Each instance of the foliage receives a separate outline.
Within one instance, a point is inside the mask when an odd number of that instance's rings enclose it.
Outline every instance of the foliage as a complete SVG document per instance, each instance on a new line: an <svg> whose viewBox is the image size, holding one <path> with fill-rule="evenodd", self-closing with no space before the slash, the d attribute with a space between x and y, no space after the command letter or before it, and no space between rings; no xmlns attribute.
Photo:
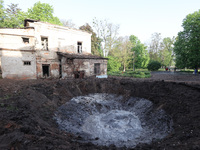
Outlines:
<svg viewBox="0 0 200 150"><path fill-rule="evenodd" d="M161 67L161 63L157 61L151 61L148 65L147 67L149 71L156 71Z"/></svg>
<svg viewBox="0 0 200 150"><path fill-rule="evenodd" d="M4 3L3 0L0 0L0 27L3 27L3 25L5 14L5 10L3 4Z"/></svg>
<svg viewBox="0 0 200 150"><path fill-rule="evenodd" d="M163 65L161 66L172 66L173 64L174 57L173 50L173 45L175 40L174 36L172 39L169 37L165 38L164 38L161 43L160 46L161 44L160 49L158 54L159 58L159 60L158 58L159 62Z"/></svg>
<svg viewBox="0 0 200 150"><path fill-rule="evenodd" d="M113 23L108 22L108 20L104 19L106 20L99 20L95 18L93 20L93 27L96 33L98 38L101 39L101 49L104 57L107 57L110 52L111 51L113 50L115 43L118 37L117 38L119 27L119 25L111 24Z"/></svg>
<svg viewBox="0 0 200 150"><path fill-rule="evenodd" d="M178 35L177 39L174 45L174 50L176 57L176 66L179 68L185 68L183 67L192 68L198 68L200 65L200 39L200 10L188 15L187 15L182 24L183 28L183 31L179 32Z"/></svg>
<svg viewBox="0 0 200 150"><path fill-rule="evenodd" d="M28 8L28 12L23 12L19 7L18 9L18 4L14 4L12 3L7 7L9 8L5 9L3 4L3 0L0 0L0 27L17 28L25 27L24 26L24 20L27 18L38 20L55 24L59 25L63 25L62 24L59 19L59 18L53 16L53 7L48 4L39 2L35 3L33 7L29 9Z"/></svg>
<svg viewBox="0 0 200 150"><path fill-rule="evenodd" d="M154 33L153 35L152 33L151 42L149 48L149 52L150 60L153 61L159 61L159 56L158 55L160 47L161 40L162 38L161 37L161 33Z"/></svg>
<svg viewBox="0 0 200 150"><path fill-rule="evenodd" d="M110 71L109 70L108 75L113 76L118 76L127 77L142 78L147 78L151 77L151 73L148 71L142 72L144 71L125 71L127 72L115 71L115 72Z"/></svg>
<svg viewBox="0 0 200 150"><path fill-rule="evenodd" d="M123 68L124 72L125 71L128 65L132 60L132 58L133 56L131 51L132 45L128 37L119 37L115 46L111 52L111 56L118 58L118 62L120 62L122 64Z"/></svg>
<svg viewBox="0 0 200 150"><path fill-rule="evenodd" d="M101 45L101 40L98 38L96 34L93 30L91 26L87 23L86 24L78 28L80 29L88 32L92 34L91 39L91 48L92 54L99 56L102 56L103 55L101 50L100 43Z"/></svg>
<svg viewBox="0 0 200 150"><path fill-rule="evenodd" d="M133 35L132 34L129 38L131 42L133 47L132 47L131 51L133 52L133 63L131 63L130 62L129 67L136 69L134 68L146 68L149 61L149 57L148 53L147 48L144 44L141 43L139 39L135 36Z"/></svg>
<svg viewBox="0 0 200 150"><path fill-rule="evenodd" d="M121 64L118 60L118 58L111 56L106 57L108 58L107 69L109 71L119 71L119 69L121 66Z"/></svg>
<svg viewBox="0 0 200 150"><path fill-rule="evenodd" d="M31 19L39 20L44 22L48 22L53 24L62 25L62 24L59 19L58 17L53 16L53 13L54 11L52 6L46 3L36 2L38 3L35 3L33 7L29 9L28 10L28 17Z"/></svg>
<svg viewBox="0 0 200 150"><path fill-rule="evenodd" d="M5 27L12 28L23 27L23 23L25 18L26 18L26 13L22 11L20 10L22 9L18 8L18 4L13 4L12 2L9 6L8 4L8 8L6 10L3 6L3 1L0 1L0 19L1 17L0 23L0 27Z"/></svg>
<svg viewBox="0 0 200 150"><path fill-rule="evenodd" d="M175 41L175 40L174 36L173 38L167 37L163 39L162 38L160 33L154 33L153 35L152 33L152 38L151 43L149 47L149 52L150 60L152 61L156 61L160 62L162 66L172 66L174 61L174 58L173 45Z"/></svg>

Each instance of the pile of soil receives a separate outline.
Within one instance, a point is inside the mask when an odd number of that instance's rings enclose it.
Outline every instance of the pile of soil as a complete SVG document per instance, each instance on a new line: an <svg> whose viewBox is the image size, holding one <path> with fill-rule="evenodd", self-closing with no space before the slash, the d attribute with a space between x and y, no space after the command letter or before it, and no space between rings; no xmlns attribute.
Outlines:
<svg viewBox="0 0 200 150"><path fill-rule="evenodd" d="M140 144L133 148L138 150L151 149L172 149L177 150L194 149L200 149L200 120L199 122L200 114L200 84L194 80L186 80L179 78L178 82L161 78L157 79L153 77L148 79L120 78L113 77L106 79L79 79L57 80L27 80L25 81L0 79L0 150L8 149L15 150L33 150L41 149L58 150L71 149L84 150L103 149L101 150L128 149L124 147L118 148L111 144L109 147L93 145L92 143L80 143L76 141L82 137L77 137L69 133L59 130L58 126L53 118L54 114L58 107L65 103L75 96L86 95L90 93L110 93L124 95L124 102L131 96L144 98L152 101L157 109L163 109L173 118L173 131L165 138L161 140L155 140L150 144Z"/></svg>

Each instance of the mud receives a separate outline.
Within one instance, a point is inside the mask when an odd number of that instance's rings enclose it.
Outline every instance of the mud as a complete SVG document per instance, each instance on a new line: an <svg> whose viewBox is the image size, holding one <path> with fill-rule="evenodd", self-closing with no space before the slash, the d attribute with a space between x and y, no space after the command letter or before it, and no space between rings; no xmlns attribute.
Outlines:
<svg viewBox="0 0 200 150"><path fill-rule="evenodd" d="M173 118L173 131L168 136L161 140L153 140L151 144L139 144L133 149L140 150L158 149L173 150L177 150L200 149L200 100L200 91L199 76L193 76L189 78L178 76L178 80L174 77L157 78L154 77L147 79L121 78L114 77L106 79L80 79L58 80L28 80L24 81L8 80L0 80L0 149L5 150L9 149L14 150L47 150L45 149L54 150L74 149L77 150L100 150L128 149L126 147L118 148L113 145L107 146L97 146L91 143L81 143L77 142L81 137L59 130L58 126L53 118L55 111L62 105L75 96L87 95L91 93L107 93L124 95L124 102L130 97L139 97L151 100L156 110L162 109Z"/></svg>

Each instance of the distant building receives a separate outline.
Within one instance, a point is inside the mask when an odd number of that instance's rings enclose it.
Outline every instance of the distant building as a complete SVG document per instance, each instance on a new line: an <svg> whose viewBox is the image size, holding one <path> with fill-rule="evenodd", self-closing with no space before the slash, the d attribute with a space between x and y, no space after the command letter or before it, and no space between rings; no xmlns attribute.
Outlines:
<svg viewBox="0 0 200 150"><path fill-rule="evenodd" d="M15 29L5 28L0 28L0 64L3 78L35 79L40 78L58 78L79 77L83 77L83 75L86 77L100 75L107 75L107 59L102 57L91 55L91 34L87 32L81 30L64 27L30 19L26 19L24 22L24 28Z"/></svg>

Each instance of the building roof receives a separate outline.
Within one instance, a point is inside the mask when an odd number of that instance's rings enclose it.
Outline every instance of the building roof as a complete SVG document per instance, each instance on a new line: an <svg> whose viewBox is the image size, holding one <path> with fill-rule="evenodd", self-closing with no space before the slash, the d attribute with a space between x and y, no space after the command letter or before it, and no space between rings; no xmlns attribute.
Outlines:
<svg viewBox="0 0 200 150"><path fill-rule="evenodd" d="M38 22L50 25L54 26L56 28L65 29L69 29L83 32L87 33L91 35L92 35L90 32L83 30L69 27L58 25L46 22L41 21L39 20L29 19L25 19L24 22L24 27L28 27L27 24L27 22L33 22L31 23Z"/></svg>
<svg viewBox="0 0 200 150"><path fill-rule="evenodd" d="M67 53L57 52L58 55L65 57L69 59L106 59L106 60L109 58L106 58L94 55L90 54L71 54Z"/></svg>

